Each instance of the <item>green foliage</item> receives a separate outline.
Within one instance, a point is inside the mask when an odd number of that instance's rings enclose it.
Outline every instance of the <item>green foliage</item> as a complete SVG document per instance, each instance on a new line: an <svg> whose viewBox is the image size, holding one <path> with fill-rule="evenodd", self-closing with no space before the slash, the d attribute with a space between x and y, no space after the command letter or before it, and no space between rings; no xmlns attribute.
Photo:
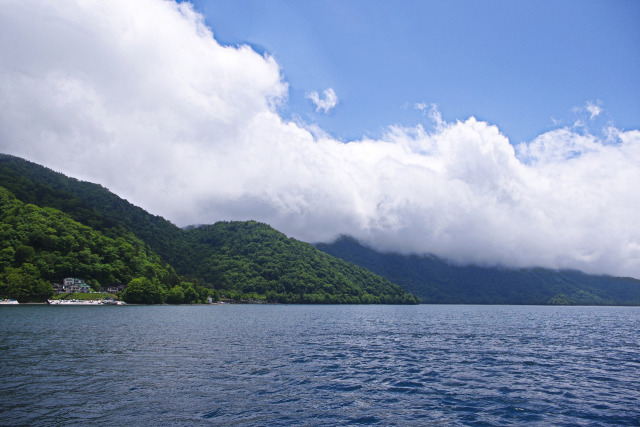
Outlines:
<svg viewBox="0 0 640 427"><path fill-rule="evenodd" d="M183 242L181 238L182 230L160 216L154 216L122 199L98 184L89 183L70 178L34 163L10 155L0 154L0 186L4 186L20 200L25 203L54 208L65 213L75 220L113 238L121 236L125 231L133 234L151 247L153 251L171 264L183 258L181 250L175 250Z"/></svg>
<svg viewBox="0 0 640 427"><path fill-rule="evenodd" d="M36 301L44 301L53 294L53 288L51 284L41 279L38 269L31 264L27 263L23 263L20 267L14 268L10 267L6 268L3 272L5 287L2 291L2 293L21 302Z"/></svg>
<svg viewBox="0 0 640 427"><path fill-rule="evenodd" d="M184 295L183 303L187 303L190 304L199 302L199 298L200 299L198 294L193 287L189 286L184 290L183 296Z"/></svg>
<svg viewBox="0 0 640 427"><path fill-rule="evenodd" d="M182 304L184 301L184 293L182 287L178 285L177 285L167 291L166 299L166 303L171 304Z"/></svg>
<svg viewBox="0 0 640 427"><path fill-rule="evenodd" d="M547 304L552 305L575 305L575 301L574 301L567 296L563 294L559 294L548 300Z"/></svg>
<svg viewBox="0 0 640 427"><path fill-rule="evenodd" d="M362 268L316 250L312 245L289 238L267 225L253 221L241 222L220 222L213 225L187 230L190 247L207 248L203 252L192 251L190 255L195 273L217 289L238 291L240 295L253 293L264 296L270 302L297 303L381 303L416 304L417 300L389 281Z"/></svg>
<svg viewBox="0 0 640 427"><path fill-rule="evenodd" d="M152 280L146 277L139 277L130 281L121 296L122 300L131 304L160 304L165 301L166 291L164 287L156 280Z"/></svg>
<svg viewBox="0 0 640 427"><path fill-rule="evenodd" d="M90 285L96 290L100 289L100 283L127 283L135 277L146 277L150 279L162 280L170 275L171 269L141 241L131 234L122 230L118 237L109 237L89 227L76 222L67 215L55 209L39 207L19 201L6 188L0 187L0 295L15 298L21 301L42 301L53 294L51 282L58 281L65 277L87 277Z"/></svg>

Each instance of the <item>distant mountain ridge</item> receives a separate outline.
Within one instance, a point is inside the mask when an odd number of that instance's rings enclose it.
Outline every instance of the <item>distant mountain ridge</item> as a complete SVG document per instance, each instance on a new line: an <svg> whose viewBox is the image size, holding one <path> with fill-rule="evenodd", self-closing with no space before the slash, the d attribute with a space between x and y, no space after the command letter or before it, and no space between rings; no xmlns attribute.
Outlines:
<svg viewBox="0 0 640 427"><path fill-rule="evenodd" d="M315 247L332 255L361 266L398 284L421 299L423 303L462 304L565 304L588 305L640 305L640 279L590 275L578 271L564 270L558 271L541 268L512 269L471 266L456 266L434 256L425 256L392 254L385 254L366 247L351 237L343 236L331 244L319 243Z"/></svg>

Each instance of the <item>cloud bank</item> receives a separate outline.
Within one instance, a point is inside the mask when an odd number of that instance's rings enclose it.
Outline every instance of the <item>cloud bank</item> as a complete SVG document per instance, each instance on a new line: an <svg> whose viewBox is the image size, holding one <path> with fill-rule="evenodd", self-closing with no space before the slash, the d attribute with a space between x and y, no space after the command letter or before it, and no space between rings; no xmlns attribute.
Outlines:
<svg viewBox="0 0 640 427"><path fill-rule="evenodd" d="M496 127L473 118L447 123L432 106L433 132L421 127L390 127L384 137L343 143L299 123L283 121L277 107L286 101L288 87L275 58L260 55L246 46L222 46L189 5L157 0L70 1L5 0L0 18L0 150L38 162L66 174L102 184L136 204L181 226L235 219L258 219L304 241L327 241L347 233L381 250L435 254L460 263L581 269L591 272L640 277L640 227L636 224L640 205L640 131L609 129L606 139L572 127L556 129L514 148ZM601 107L593 103L589 115L599 116Z"/></svg>

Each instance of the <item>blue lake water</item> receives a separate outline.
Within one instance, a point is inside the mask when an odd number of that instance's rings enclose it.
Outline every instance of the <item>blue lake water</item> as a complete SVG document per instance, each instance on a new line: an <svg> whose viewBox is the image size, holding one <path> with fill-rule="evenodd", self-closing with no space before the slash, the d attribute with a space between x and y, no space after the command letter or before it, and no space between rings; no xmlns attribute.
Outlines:
<svg viewBox="0 0 640 427"><path fill-rule="evenodd" d="M372 425L640 425L640 308L598 307L476 306L351 306L227 305L219 306L132 306L110 307L0 306L0 425Z"/></svg>

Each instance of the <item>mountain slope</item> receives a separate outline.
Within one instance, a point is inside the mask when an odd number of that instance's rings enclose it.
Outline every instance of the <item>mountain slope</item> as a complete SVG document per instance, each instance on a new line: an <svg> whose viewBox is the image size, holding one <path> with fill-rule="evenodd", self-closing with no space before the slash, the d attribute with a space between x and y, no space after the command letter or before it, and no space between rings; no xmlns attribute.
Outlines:
<svg viewBox="0 0 640 427"><path fill-rule="evenodd" d="M32 204L26 204L16 199L14 195L0 186L0 295L11 297L22 301L46 299L54 292L50 282L59 282L65 277L83 277L96 288L101 284L126 283L137 277L144 277L151 280L165 281L172 272L145 244L130 233L124 232L113 239L89 227L78 223L62 212L52 208L40 208Z"/></svg>
<svg viewBox="0 0 640 427"><path fill-rule="evenodd" d="M152 215L112 193L100 185L74 179L23 159L0 153L0 185L5 187L21 201L43 207L51 207L66 213L73 219L108 235L118 235L121 229L131 232L144 241L157 253L173 264L176 260L172 258L180 253L174 249L176 244L181 244L181 229L159 216Z"/></svg>
<svg viewBox="0 0 640 427"><path fill-rule="evenodd" d="M317 248L332 255L357 264L398 284L427 303L504 304L553 304L640 305L640 281L635 279L588 275L577 271L556 271L539 268L520 269L490 268L474 266L455 266L433 256L407 256L396 254L383 254L366 247L349 237L343 237L331 244L316 244Z"/></svg>
<svg viewBox="0 0 640 427"><path fill-rule="evenodd" d="M207 246L210 251L190 252L192 272L220 289L234 288L246 293L266 294L269 300L285 302L343 303L417 303L414 297L405 293L400 287L358 266L333 257L316 249L312 245L290 238L267 225L253 221L241 222L221 222L187 231L189 241L195 247Z"/></svg>
<svg viewBox="0 0 640 427"><path fill-rule="evenodd" d="M130 232L148 246L188 281L195 281L215 289L261 294L281 302L390 303L417 303L413 295L407 295L401 288L362 268L334 258L317 250L312 246L287 237L266 225L253 222L223 223L187 230L182 230L161 217L152 215L122 199L99 185L75 180L36 164L12 156L0 154L0 186L4 186L22 202L61 211L74 220L113 239Z"/></svg>

